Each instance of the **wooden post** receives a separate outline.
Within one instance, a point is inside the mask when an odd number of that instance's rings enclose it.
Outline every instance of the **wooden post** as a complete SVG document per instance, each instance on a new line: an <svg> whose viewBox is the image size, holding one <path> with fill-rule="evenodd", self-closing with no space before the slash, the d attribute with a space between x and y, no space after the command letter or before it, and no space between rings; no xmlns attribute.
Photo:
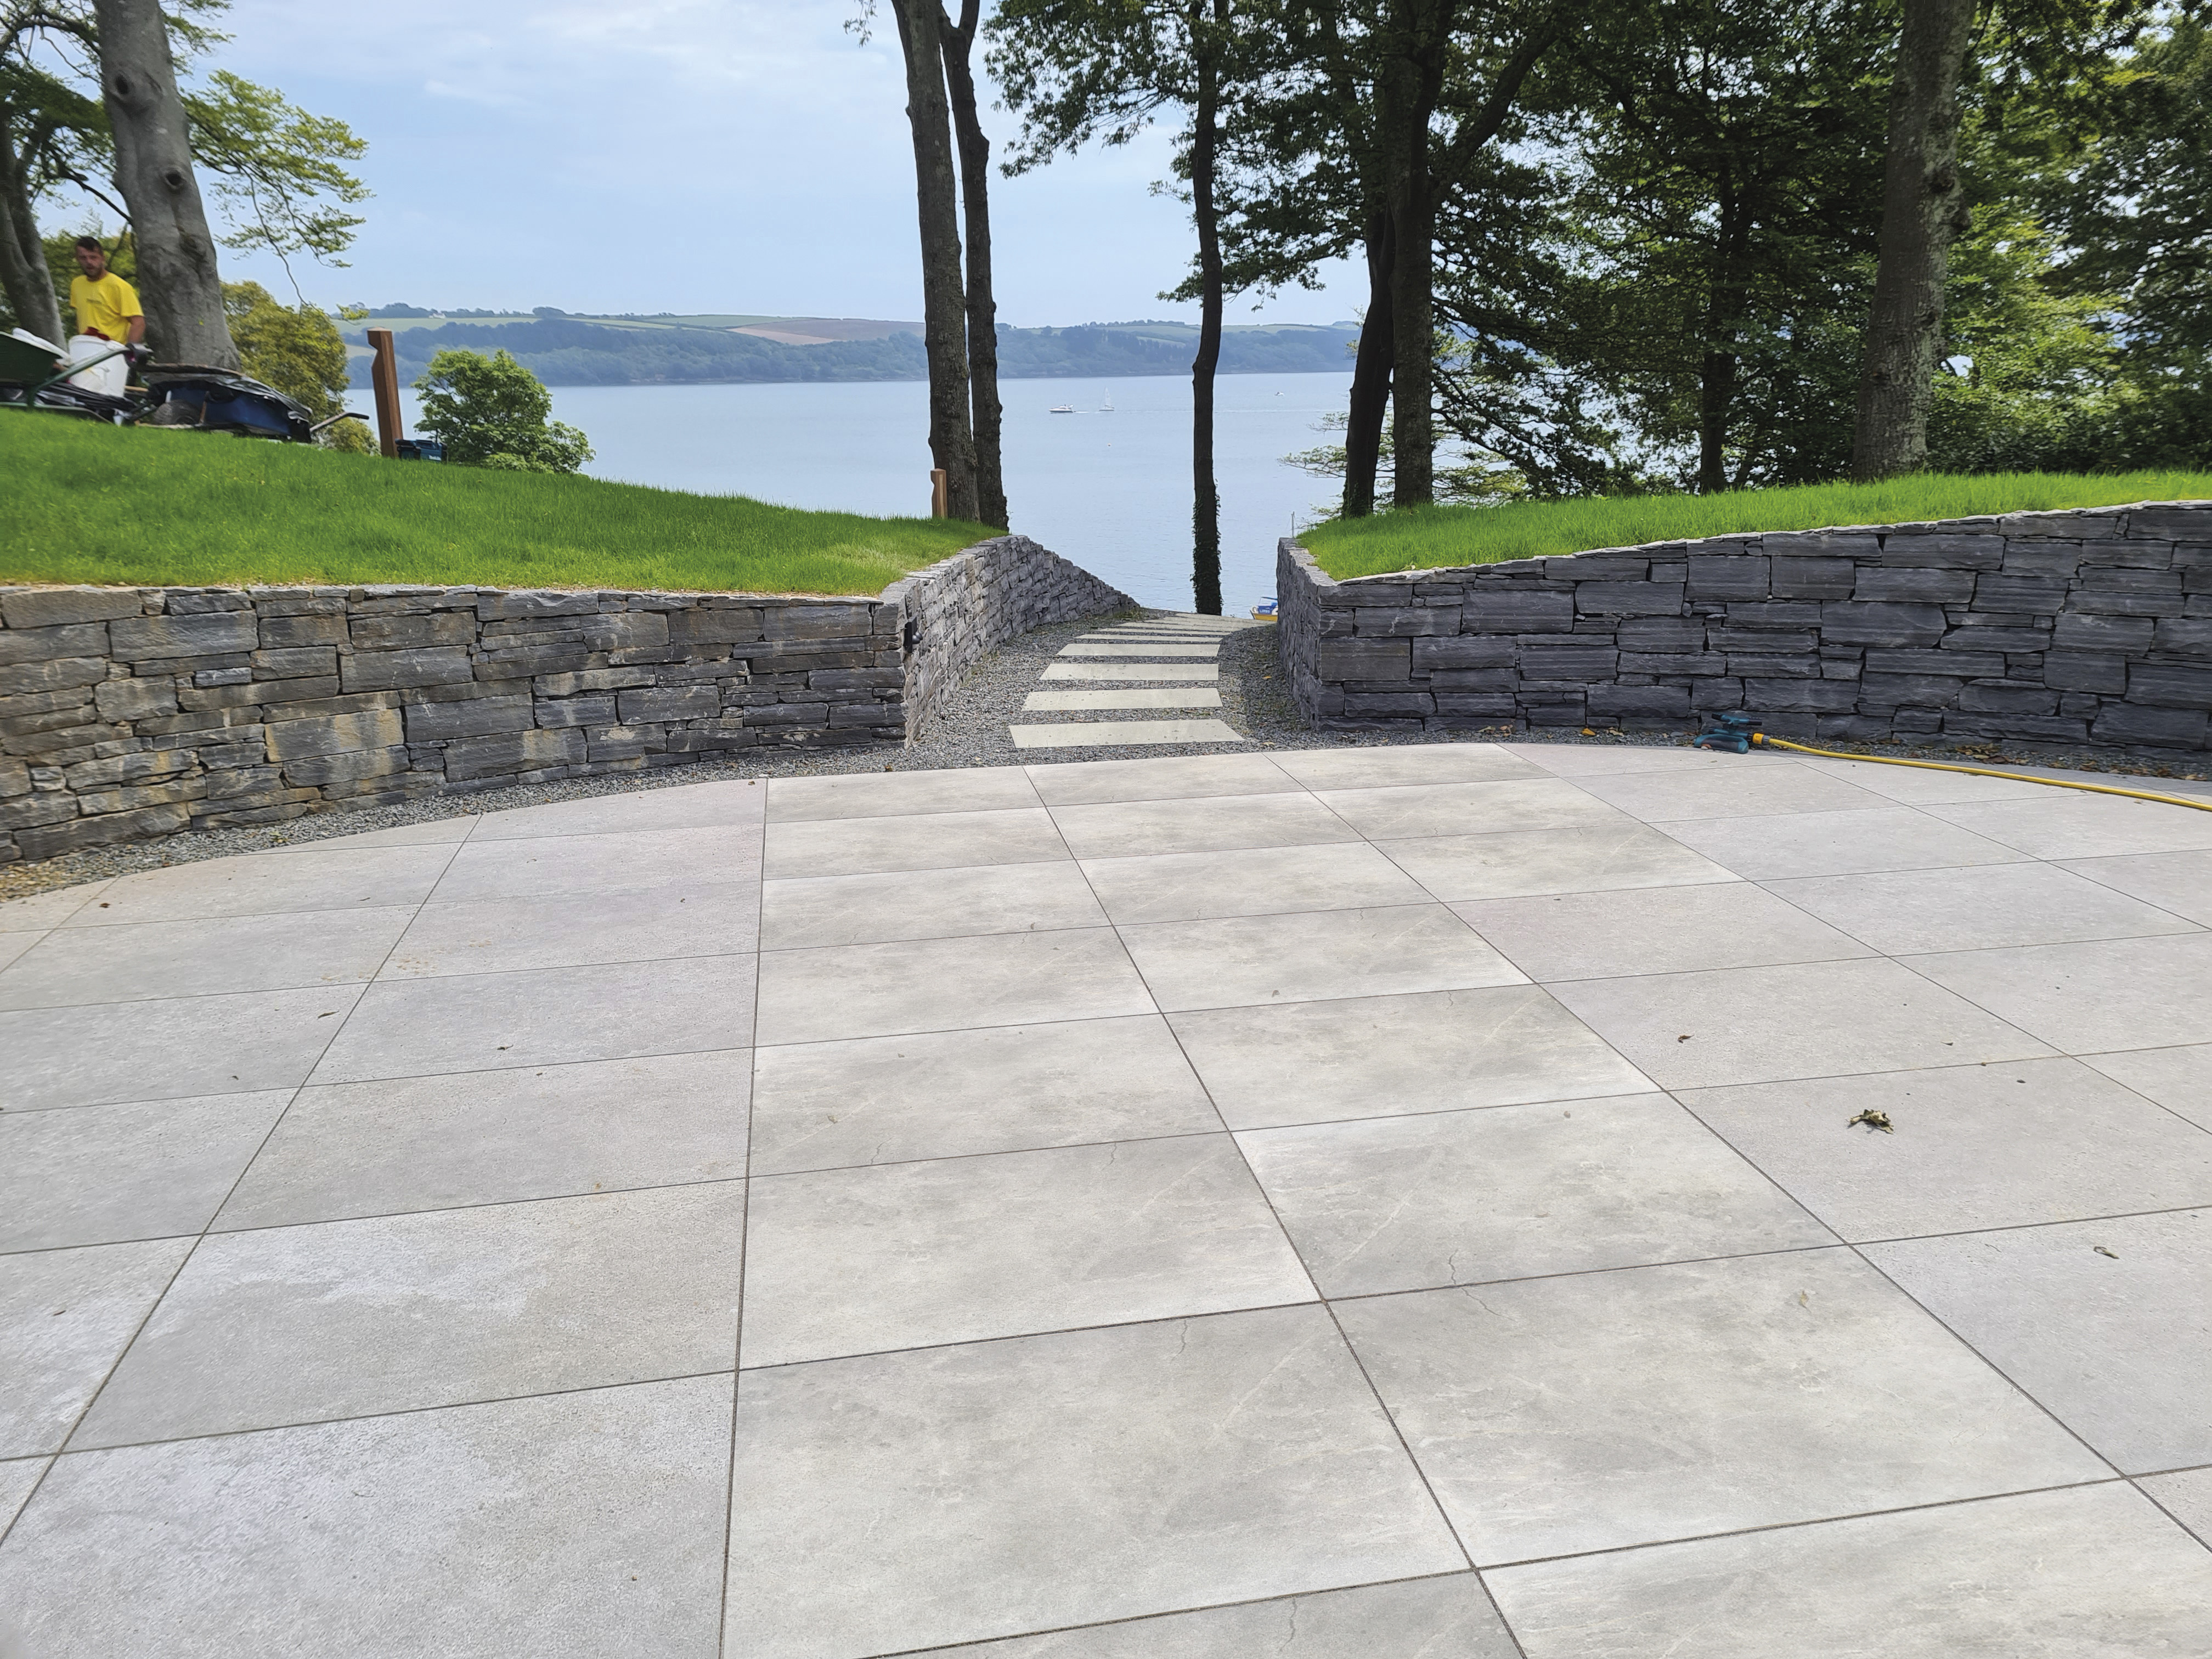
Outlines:
<svg viewBox="0 0 2212 1659"><path fill-rule="evenodd" d="M950 517L948 472L944 469L933 469L930 475L932 483L932 517L939 519Z"/></svg>
<svg viewBox="0 0 2212 1659"><path fill-rule="evenodd" d="M397 445L402 435L401 410L397 378L393 332L387 329L367 330L367 339L373 350L372 374L380 453L386 459L397 459Z"/></svg>

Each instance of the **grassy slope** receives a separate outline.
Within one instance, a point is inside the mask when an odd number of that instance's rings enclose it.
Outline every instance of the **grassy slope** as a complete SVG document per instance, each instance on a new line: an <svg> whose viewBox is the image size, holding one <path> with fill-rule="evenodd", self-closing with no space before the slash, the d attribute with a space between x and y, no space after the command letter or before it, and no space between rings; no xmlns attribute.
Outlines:
<svg viewBox="0 0 2212 1659"><path fill-rule="evenodd" d="M707 496L593 480L401 463L190 431L106 428L54 416L0 411L0 581L157 585L421 583L866 594L992 533L971 524L796 511L735 496Z"/></svg>
<svg viewBox="0 0 2212 1659"><path fill-rule="evenodd" d="M2141 472L2094 477L2028 473L1990 476L1926 475L1869 485L1837 483L1699 496L1612 497L1518 504L1493 508L1447 507L1395 513L1321 526L1300 538L1325 570L1338 579L1749 532L1923 521L2001 513L2123 504L2138 501L2212 498L2212 473Z"/></svg>

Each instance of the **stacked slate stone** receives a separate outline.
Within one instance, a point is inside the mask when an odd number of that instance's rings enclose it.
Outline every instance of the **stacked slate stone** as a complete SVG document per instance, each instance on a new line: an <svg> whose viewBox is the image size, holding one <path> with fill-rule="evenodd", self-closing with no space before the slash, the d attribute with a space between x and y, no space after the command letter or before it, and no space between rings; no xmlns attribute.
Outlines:
<svg viewBox="0 0 2212 1659"><path fill-rule="evenodd" d="M1745 711L1784 738L1966 740L2159 750L2204 750L2212 702L2212 503L2166 503L1913 524L1731 537L1336 582L1292 541L1279 545L1280 650L1299 708L1322 727L1395 730L1496 726L1683 728L1716 713Z"/></svg>

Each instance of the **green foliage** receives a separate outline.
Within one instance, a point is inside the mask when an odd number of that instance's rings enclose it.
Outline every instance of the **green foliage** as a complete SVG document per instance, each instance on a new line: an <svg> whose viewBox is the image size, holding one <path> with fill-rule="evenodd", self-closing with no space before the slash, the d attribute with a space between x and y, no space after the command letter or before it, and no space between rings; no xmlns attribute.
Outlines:
<svg viewBox="0 0 2212 1659"><path fill-rule="evenodd" d="M349 380L345 346L331 318L312 304L285 307L258 283L246 282L223 284L224 307L233 339L240 350L243 372L301 402L318 422L340 411Z"/></svg>
<svg viewBox="0 0 2212 1659"><path fill-rule="evenodd" d="M324 428L316 441L323 448L343 453L373 457L381 455L376 441L367 422L358 420L337 420Z"/></svg>
<svg viewBox="0 0 2212 1659"><path fill-rule="evenodd" d="M211 193L226 210L232 228L224 245L240 251L264 249L281 258L297 252L337 266L363 218L343 209L367 199L371 192L344 165L364 155L368 147L342 120L316 116L287 102L280 93L219 69L211 74L207 87L185 96L194 160L211 173Z"/></svg>
<svg viewBox="0 0 2212 1659"><path fill-rule="evenodd" d="M413 385L423 394L417 424L444 444L448 462L515 471L574 473L593 455L583 432L550 419L551 398L541 382L503 349L490 356L468 350L441 350Z"/></svg>
<svg viewBox="0 0 2212 1659"><path fill-rule="evenodd" d="M367 459L308 448L21 416L0 422L0 477L7 480L8 512L0 517L0 581L182 585L416 583L866 594L995 532L975 524L796 511L736 496L708 496L591 480Z"/></svg>

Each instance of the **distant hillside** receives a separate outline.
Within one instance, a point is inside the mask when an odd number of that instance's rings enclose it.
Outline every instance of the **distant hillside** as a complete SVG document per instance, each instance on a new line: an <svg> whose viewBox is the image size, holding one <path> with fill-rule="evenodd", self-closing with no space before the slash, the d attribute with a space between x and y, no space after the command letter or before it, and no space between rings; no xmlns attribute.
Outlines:
<svg viewBox="0 0 2212 1659"><path fill-rule="evenodd" d="M927 367L917 324L870 319L728 316L586 317L541 309L530 314L453 311L441 313L396 304L345 327L345 337L355 349L356 383L365 383L366 329L392 328L403 380L415 378L439 349L507 349L549 386L902 380L926 379ZM1195 349L1197 327L1175 322L1134 322L1052 328L1000 330L1000 368L1004 379L1107 378L1185 374ZM1243 325L1225 331L1220 367L1224 374L1309 372L1348 368L1357 328L1350 325Z"/></svg>

